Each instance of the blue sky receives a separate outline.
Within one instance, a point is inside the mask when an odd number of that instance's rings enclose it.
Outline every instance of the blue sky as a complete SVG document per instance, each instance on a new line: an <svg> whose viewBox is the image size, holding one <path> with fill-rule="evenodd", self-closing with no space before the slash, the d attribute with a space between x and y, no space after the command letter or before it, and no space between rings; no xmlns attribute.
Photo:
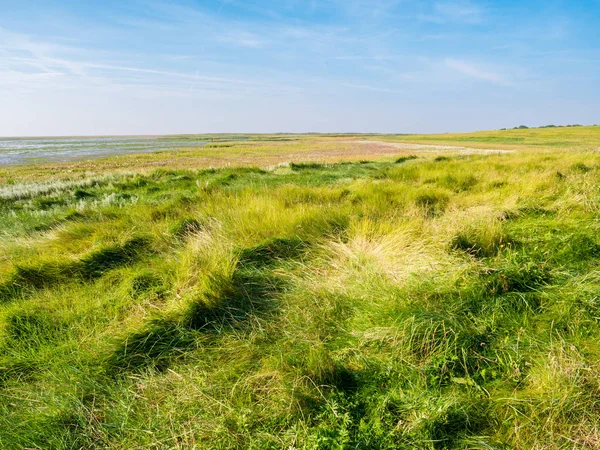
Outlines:
<svg viewBox="0 0 600 450"><path fill-rule="evenodd" d="M196 133L209 132L291 132L318 131L395 132L399 133L465 131L526 125L600 123L600 0L565 1L387 0L182 0L176 1L0 0L0 136Z"/></svg>

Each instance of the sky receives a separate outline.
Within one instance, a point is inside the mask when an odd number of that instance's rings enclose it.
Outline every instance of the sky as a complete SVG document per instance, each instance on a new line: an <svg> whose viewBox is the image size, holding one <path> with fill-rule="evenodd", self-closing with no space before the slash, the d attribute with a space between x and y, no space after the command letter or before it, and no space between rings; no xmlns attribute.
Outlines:
<svg viewBox="0 0 600 450"><path fill-rule="evenodd" d="M0 0L0 136L123 135L228 132L349 132L406 133L468 131L528 125L600 123L600 0L512 0L494 1L464 0L187 0Z"/></svg>

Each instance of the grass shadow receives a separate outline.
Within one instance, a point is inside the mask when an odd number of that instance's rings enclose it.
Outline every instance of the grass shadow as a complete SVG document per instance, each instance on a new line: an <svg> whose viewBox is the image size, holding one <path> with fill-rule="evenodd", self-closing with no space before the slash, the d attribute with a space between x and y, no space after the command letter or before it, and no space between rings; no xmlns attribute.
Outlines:
<svg viewBox="0 0 600 450"><path fill-rule="evenodd" d="M305 245L298 239L270 239L260 245L242 250L236 266L230 277L215 277L210 280L207 290L202 297L192 302L181 318L158 318L147 324L143 330L125 337L107 359L106 364L108 372L116 376L125 372L141 370L147 368L162 370L168 368L172 360L194 349L199 334L217 336L223 332L240 328L247 324L253 316L273 312L277 306L277 296L285 290L288 282L273 271L281 261L298 258Z"/></svg>
<svg viewBox="0 0 600 450"><path fill-rule="evenodd" d="M74 280L89 281L101 277L110 270L132 264L152 251L151 239L141 236L130 238L123 243L102 247L86 255L79 260L62 262L58 261L46 262L30 266L16 265L13 273L4 283L0 284L0 304L12 300L17 297L25 295L33 291L46 288Z"/></svg>

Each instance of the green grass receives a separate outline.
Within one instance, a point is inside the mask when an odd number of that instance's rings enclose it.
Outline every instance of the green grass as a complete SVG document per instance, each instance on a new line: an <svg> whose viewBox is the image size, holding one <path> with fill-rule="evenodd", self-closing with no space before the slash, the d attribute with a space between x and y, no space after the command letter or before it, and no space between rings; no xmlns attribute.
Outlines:
<svg viewBox="0 0 600 450"><path fill-rule="evenodd" d="M16 448L413 449L552 449L597 448L600 444L600 223L600 158L586 128L573 149L562 150L547 137L544 149L524 148L513 153L458 155L411 148L410 153L335 163L301 158L292 163L260 168L152 169L137 173L83 174L76 169L43 176L43 165L7 169L14 181L21 170L25 180L0 183L0 448ZM493 132L498 133L551 133L557 143L577 139L577 128ZM307 138L283 136L272 150L294 155ZM237 152L231 136L215 137L214 151ZM323 138L328 149L340 138ZM430 136L429 140L448 140L448 136Z"/></svg>
<svg viewBox="0 0 600 450"><path fill-rule="evenodd" d="M451 133L436 135L406 135L385 137L386 140L409 142L420 142L438 144L461 145L472 146L504 148L553 149L576 150L596 150L599 144L600 126L577 126L575 127L567 127L516 129L484 131L473 133Z"/></svg>

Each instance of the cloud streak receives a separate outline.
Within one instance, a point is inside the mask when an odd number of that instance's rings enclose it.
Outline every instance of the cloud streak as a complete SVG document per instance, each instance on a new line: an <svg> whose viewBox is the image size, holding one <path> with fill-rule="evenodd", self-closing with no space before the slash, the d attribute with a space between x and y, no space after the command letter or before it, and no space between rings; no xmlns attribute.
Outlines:
<svg viewBox="0 0 600 450"><path fill-rule="evenodd" d="M418 15L418 18L423 21L439 24L458 23L473 25L482 23L484 19L484 9L476 4L466 1L445 1L441 2L435 2L430 13Z"/></svg>
<svg viewBox="0 0 600 450"><path fill-rule="evenodd" d="M2 40L0 47L0 89L30 93L40 90L107 89L112 90L125 87L151 92L169 89L173 92L183 86L193 86L193 91L237 92L241 90L272 89L285 89L285 87L266 80L257 80L247 76L243 78L200 73L198 69L194 72L179 71L157 68L149 68L121 65L103 61L88 52L88 58L83 57L86 53L85 49L72 46L63 46L43 41L33 36L9 31L0 27L0 36Z"/></svg>
<svg viewBox="0 0 600 450"><path fill-rule="evenodd" d="M502 74L486 70L472 63L461 60L448 58L444 62L446 67L456 72L468 77L476 80L488 82L499 85L506 86L510 86L513 84L509 77Z"/></svg>

